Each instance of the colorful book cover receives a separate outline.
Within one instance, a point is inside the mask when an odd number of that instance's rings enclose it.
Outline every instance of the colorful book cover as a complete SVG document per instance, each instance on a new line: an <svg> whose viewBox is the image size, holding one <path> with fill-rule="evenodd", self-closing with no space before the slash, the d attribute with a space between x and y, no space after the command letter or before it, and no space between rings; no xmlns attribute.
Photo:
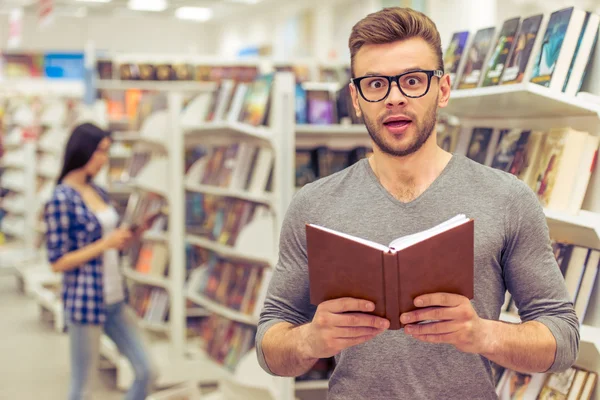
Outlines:
<svg viewBox="0 0 600 400"><path fill-rule="evenodd" d="M306 92L303 88L301 83L297 83L295 87L295 106L296 124L305 124L308 122L307 115L307 97Z"/></svg>
<svg viewBox="0 0 600 400"><path fill-rule="evenodd" d="M437 143L439 147L446 151L450 153L454 153L457 145L460 134L461 129L459 125L452 125L444 121L442 121L437 124L436 128L437 138Z"/></svg>
<svg viewBox="0 0 600 400"><path fill-rule="evenodd" d="M524 20L517 36L515 45L506 65L501 80L503 84L510 84L522 82L529 63L534 45L540 29L543 18L543 14L539 14L528 18Z"/></svg>
<svg viewBox="0 0 600 400"><path fill-rule="evenodd" d="M461 82L458 87L460 89L474 88L478 86L480 81L482 70L492 43L496 30L495 26L479 30L476 34L472 44L467 53L467 57L461 78Z"/></svg>
<svg viewBox="0 0 600 400"><path fill-rule="evenodd" d="M309 90L307 93L307 101L308 123L311 124L333 124L336 119L335 116L335 106L330 92L323 90Z"/></svg>
<svg viewBox="0 0 600 400"><path fill-rule="evenodd" d="M493 132L493 128L474 128L468 148L467 157L479 163L484 164L486 159L488 150Z"/></svg>
<svg viewBox="0 0 600 400"><path fill-rule="evenodd" d="M564 9L552 13L543 40L542 45L536 60L532 73L531 82L547 87L549 87L555 67L559 57L564 39L573 13L574 7Z"/></svg>
<svg viewBox="0 0 600 400"><path fill-rule="evenodd" d="M469 31L464 31L462 32L457 32L453 34L451 41L444 55L444 67L447 74L449 74L452 86L453 87L457 76L458 70L469 35Z"/></svg>
<svg viewBox="0 0 600 400"><path fill-rule="evenodd" d="M266 121L267 110L269 103L273 81L273 75L271 74L257 78L252 84L245 97L241 119L245 123L255 126L264 125Z"/></svg>
<svg viewBox="0 0 600 400"><path fill-rule="evenodd" d="M557 130L559 131L551 131L547 133L544 142L540 151L540 159L535 170L534 183L533 189L544 206L549 202L558 171L558 166L560 164L565 143L565 131Z"/></svg>
<svg viewBox="0 0 600 400"><path fill-rule="evenodd" d="M509 130L502 130L496 149L493 161L491 166L517 176L521 173L525 165L525 152L531 131L522 131L517 129Z"/></svg>
<svg viewBox="0 0 600 400"><path fill-rule="evenodd" d="M494 51L488 63L488 68L482 86L488 86L497 85L504 70L506 62L514 45L514 40L518 30L521 18L517 17L504 22Z"/></svg>

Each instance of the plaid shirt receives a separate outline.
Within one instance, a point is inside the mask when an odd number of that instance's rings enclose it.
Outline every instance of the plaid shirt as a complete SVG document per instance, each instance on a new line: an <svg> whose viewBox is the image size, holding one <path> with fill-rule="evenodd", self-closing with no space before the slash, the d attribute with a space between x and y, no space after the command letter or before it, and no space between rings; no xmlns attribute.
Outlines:
<svg viewBox="0 0 600 400"><path fill-rule="evenodd" d="M102 227L95 215L85 204L82 198L77 191L66 185L57 185L51 198L45 206L44 217L47 226L46 243L49 263L54 263L67 253L80 249L102 238ZM103 324L105 320L105 313L103 280L102 255L89 261L80 267L64 272L63 280L62 295L66 321L96 325ZM109 202L108 194L101 189L94 187L105 201Z"/></svg>

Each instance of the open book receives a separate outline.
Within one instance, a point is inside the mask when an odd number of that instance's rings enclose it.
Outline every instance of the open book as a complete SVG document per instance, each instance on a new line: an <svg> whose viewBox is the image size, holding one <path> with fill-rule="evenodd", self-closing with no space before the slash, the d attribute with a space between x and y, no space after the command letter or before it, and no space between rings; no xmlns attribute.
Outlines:
<svg viewBox="0 0 600 400"><path fill-rule="evenodd" d="M313 224L306 224L307 246L311 304L316 305L328 300L344 297L350 297L368 300L375 303L373 314L390 320L390 329L398 329L402 328L399 318L402 313L416 309L413 303L416 297L423 294L442 292L459 294L473 299L474 221L461 214L430 229L396 239L387 246Z"/></svg>

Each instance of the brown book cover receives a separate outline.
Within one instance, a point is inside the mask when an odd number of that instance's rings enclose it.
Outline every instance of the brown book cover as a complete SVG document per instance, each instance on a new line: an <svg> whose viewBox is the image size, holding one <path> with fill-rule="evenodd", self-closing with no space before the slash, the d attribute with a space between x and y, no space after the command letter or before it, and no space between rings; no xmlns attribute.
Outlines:
<svg viewBox="0 0 600 400"><path fill-rule="evenodd" d="M400 314L417 309L413 303L415 298L420 295L439 292L454 293L473 299L473 281L474 247L474 220L459 215L426 231L397 239L388 246L383 245L308 223L306 229L311 304L317 305L325 301L345 297L352 297L371 301L376 305L372 314L390 320L390 329L396 330L403 327L400 322Z"/></svg>

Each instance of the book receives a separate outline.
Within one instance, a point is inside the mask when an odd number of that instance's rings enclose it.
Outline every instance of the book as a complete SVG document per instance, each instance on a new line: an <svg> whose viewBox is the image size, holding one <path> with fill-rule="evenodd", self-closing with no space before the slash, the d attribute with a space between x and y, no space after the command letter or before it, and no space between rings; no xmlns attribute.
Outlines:
<svg viewBox="0 0 600 400"><path fill-rule="evenodd" d="M562 91L577 45L585 17L585 12L574 7L569 7L555 12L551 14L541 47L537 56L532 73L531 82L544 86L557 91Z"/></svg>
<svg viewBox="0 0 600 400"><path fill-rule="evenodd" d="M508 20L504 22L494 50L487 65L487 70L483 81L482 86L488 86L497 85L500 81L501 76L504 70L506 62L513 48L515 41L515 37L520 24L520 17L516 17Z"/></svg>
<svg viewBox="0 0 600 400"><path fill-rule="evenodd" d="M375 310L371 314L390 320L390 329L401 329L400 314L417 309L413 303L416 297L423 294L442 292L459 294L473 299L474 221L461 214L427 230L396 239L387 246L314 224L306 224L306 232L311 303L316 306L325 301L346 297L351 297L372 301L375 305ZM448 273L450 267L453 273Z"/></svg>
<svg viewBox="0 0 600 400"><path fill-rule="evenodd" d="M461 62L464 58L463 57L464 51L466 47L469 36L469 31L463 31L454 33L450 43L444 54L444 66L446 73L450 76L451 87L454 88L457 86L457 79Z"/></svg>
<svg viewBox="0 0 600 400"><path fill-rule="evenodd" d="M518 33L516 37L513 49L509 56L501 78L501 84L511 84L520 83L525 80L529 80L526 78L531 72L532 64L531 60L534 59L530 56L537 50L536 45L541 45L541 35L538 33L542 30L544 18L543 14L539 14L525 19L522 23Z"/></svg>
<svg viewBox="0 0 600 400"><path fill-rule="evenodd" d="M478 87L481 80L482 71L488 56L496 30L496 27L489 27L477 31L472 44L466 56L466 60L458 88L459 89L466 89Z"/></svg>
<svg viewBox="0 0 600 400"><path fill-rule="evenodd" d="M506 369L502 375L497 387L496 390L499 400L535 399L544 383L544 374L538 373L524 373Z"/></svg>
<svg viewBox="0 0 600 400"><path fill-rule="evenodd" d="M594 13L586 12L585 18L573 59L566 78L563 90L566 94L575 96L581 87L593 50L597 42L598 36L598 31L600 23L600 15Z"/></svg>
<svg viewBox="0 0 600 400"><path fill-rule="evenodd" d="M485 164L488 154L492 137L494 132L494 128L474 128L472 134L468 148L467 153L467 157L481 164Z"/></svg>
<svg viewBox="0 0 600 400"><path fill-rule="evenodd" d="M575 311L579 321L583 321L590 299L597 275L600 261L600 251L594 250L590 250L590 254L589 254L582 280L574 305Z"/></svg>
<svg viewBox="0 0 600 400"><path fill-rule="evenodd" d="M594 372L590 372L587 377L585 384L581 392L580 399L583 400L590 400L592 397L594 388L595 388L597 382L598 376L598 374Z"/></svg>
<svg viewBox="0 0 600 400"><path fill-rule="evenodd" d="M548 375L544 384L537 398L539 400L561 399L566 400L567 396L572 385L575 376L576 370L575 368L570 368L565 371L558 373L553 373Z"/></svg>
<svg viewBox="0 0 600 400"><path fill-rule="evenodd" d="M268 125L268 113L274 76L272 75L266 75L257 79L253 82L244 99L240 121L255 126L264 125Z"/></svg>
<svg viewBox="0 0 600 400"><path fill-rule="evenodd" d="M524 166L524 156L526 147L531 131L527 130L522 132L520 129L513 129L511 130L506 130L502 132L495 150L491 167L505 171L517 176L522 170Z"/></svg>

